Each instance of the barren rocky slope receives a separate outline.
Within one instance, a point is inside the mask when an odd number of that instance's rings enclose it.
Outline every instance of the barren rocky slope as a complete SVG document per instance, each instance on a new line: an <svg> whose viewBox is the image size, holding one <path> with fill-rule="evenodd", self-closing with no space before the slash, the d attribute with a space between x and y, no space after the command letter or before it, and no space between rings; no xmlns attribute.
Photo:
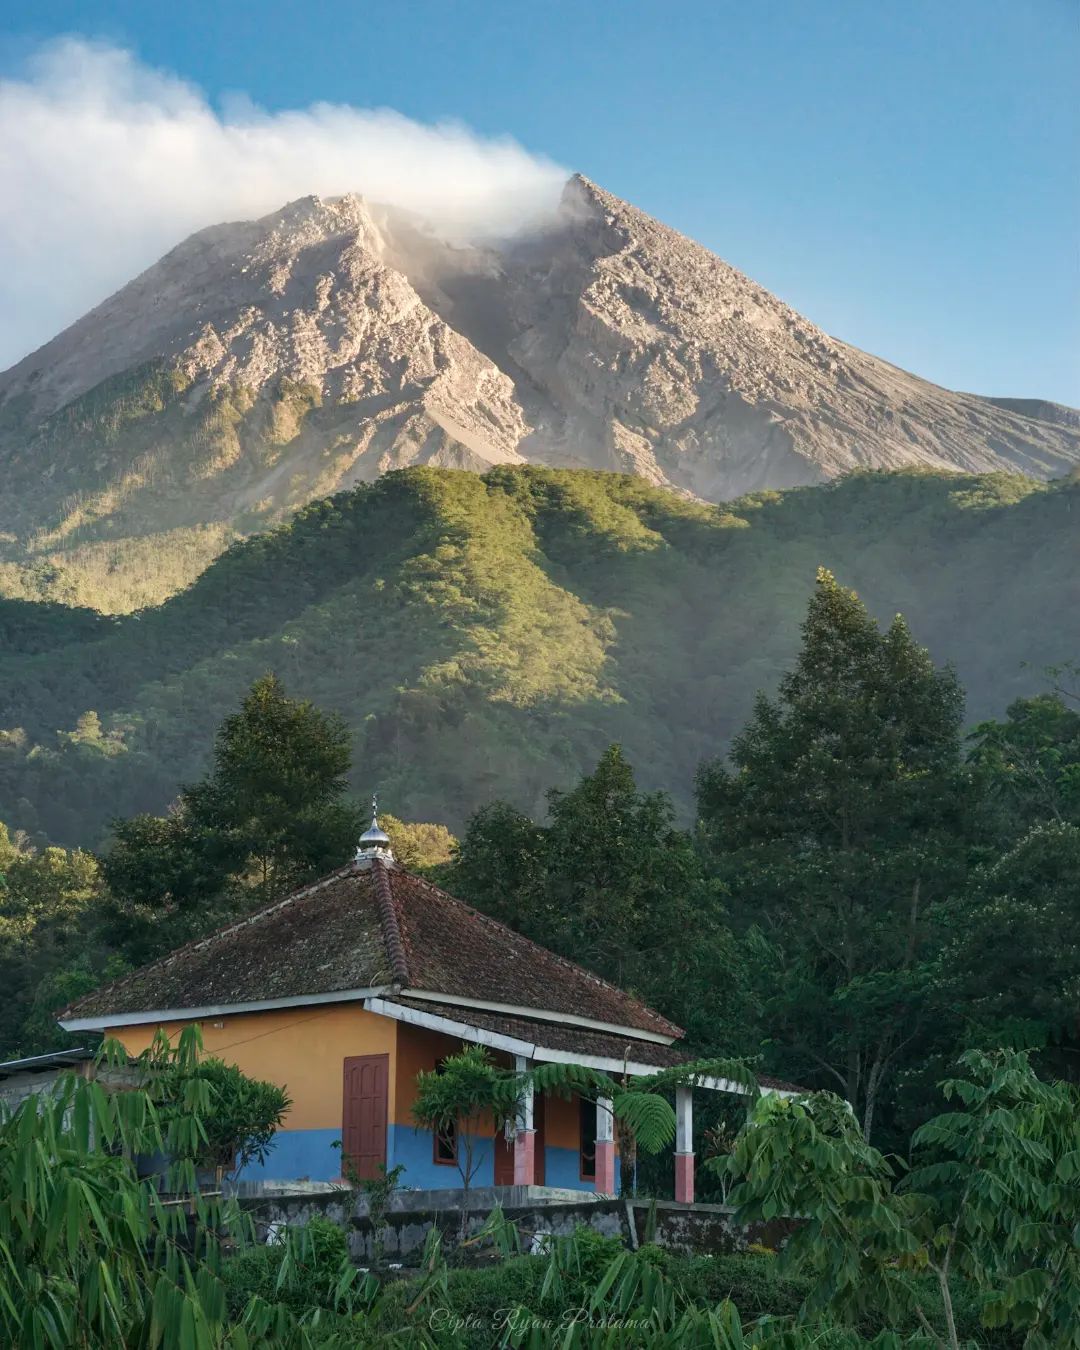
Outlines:
<svg viewBox="0 0 1080 1350"><path fill-rule="evenodd" d="M418 462L477 470L520 461L632 471L652 482L718 502L753 489L825 482L855 468L925 467L970 472L1007 469L1049 479L1080 465L1080 428L1062 410L1049 419L1035 400L987 400L938 388L828 336L710 252L579 177L568 183L559 214L531 236L496 248L454 247L417 222L354 198L301 200L260 221L216 226L193 236L91 313L0 378L0 594L55 595L120 608L156 601L189 580L229 542L328 492Z"/></svg>

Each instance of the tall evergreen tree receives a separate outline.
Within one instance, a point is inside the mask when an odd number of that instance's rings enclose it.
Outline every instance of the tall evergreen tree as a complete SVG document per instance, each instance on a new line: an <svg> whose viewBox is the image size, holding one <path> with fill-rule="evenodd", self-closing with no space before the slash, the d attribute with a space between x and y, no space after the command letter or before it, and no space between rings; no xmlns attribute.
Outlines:
<svg viewBox="0 0 1080 1350"><path fill-rule="evenodd" d="M127 947L134 959L144 959L157 938L138 922L140 912L153 920L170 913L199 925L230 890L267 899L347 860L364 825L361 810L346 796L350 751L349 732L340 718L304 701L290 699L273 673L256 680L237 713L225 720L216 738L212 771L203 781L185 788L169 817L138 816L115 824L112 844L103 861L104 878L122 910L114 927L127 933Z"/></svg>
<svg viewBox="0 0 1080 1350"><path fill-rule="evenodd" d="M709 762L699 771L698 796L701 824L732 897L732 911L754 957L760 1008L790 1072L840 1085L870 1134L878 1101L898 1059L919 1034L927 995L935 980L938 906L965 871L968 792L960 757L962 694L952 671L937 671L900 616L882 634L858 598L822 569L803 626L802 652L773 701L760 695L751 721L734 743L729 764Z"/></svg>
<svg viewBox="0 0 1080 1350"><path fill-rule="evenodd" d="M702 1050L739 1054L750 1048L743 1036L742 978L717 886L707 879L690 835L676 828L671 800L663 793L640 793L621 747L611 746L601 757L594 772L568 791L552 790L548 795L550 823L542 827L503 802L477 812L458 846L455 866L447 870L446 883L468 900L554 950L637 993L682 1024Z"/></svg>
<svg viewBox="0 0 1080 1350"><path fill-rule="evenodd" d="M195 828L217 838L266 894L276 893L301 880L346 861L362 829L360 809L346 798L351 751L349 731L341 717L316 708L311 702L288 699L278 678L271 672L255 682L237 713L224 720L216 739L213 770L207 779L184 792L185 804Z"/></svg>

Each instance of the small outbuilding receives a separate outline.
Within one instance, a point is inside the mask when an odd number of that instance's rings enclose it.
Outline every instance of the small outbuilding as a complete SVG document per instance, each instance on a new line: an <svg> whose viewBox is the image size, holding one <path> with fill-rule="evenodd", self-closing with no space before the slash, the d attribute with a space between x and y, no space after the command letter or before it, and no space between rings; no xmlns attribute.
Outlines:
<svg viewBox="0 0 1080 1350"><path fill-rule="evenodd" d="M139 1081L136 1066L100 1063L95 1048L78 1047L0 1062L0 1105L12 1112L27 1098L56 1090L63 1076L73 1072L80 1077L97 1081L109 1091L132 1087Z"/></svg>
<svg viewBox="0 0 1080 1350"><path fill-rule="evenodd" d="M81 1047L0 1062L0 1103L12 1111L29 1096L52 1090L61 1075L72 1071L87 1077L92 1071L95 1057L94 1050Z"/></svg>

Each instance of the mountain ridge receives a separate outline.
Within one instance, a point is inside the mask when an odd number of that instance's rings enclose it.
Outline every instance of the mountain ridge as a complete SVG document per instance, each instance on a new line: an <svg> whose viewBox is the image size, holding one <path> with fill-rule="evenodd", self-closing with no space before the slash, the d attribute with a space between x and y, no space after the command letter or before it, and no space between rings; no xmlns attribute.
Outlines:
<svg viewBox="0 0 1080 1350"><path fill-rule="evenodd" d="M1043 485L1014 476L862 473L822 486L761 493L722 507L700 504L626 475L505 465L481 474L411 467L306 507L291 523L233 545L190 587L157 608L119 618L28 602L0 602L0 821L67 843L100 844L110 817L165 809L181 784L203 773L215 729L255 679L273 668L291 692L343 713L354 735L354 788L364 794L377 782L396 814L460 826L471 810L500 795L535 813L547 788L573 782L613 740L623 743L646 787L667 787L688 810L694 771L703 756L720 752L796 653L805 606L819 564L856 589L883 623L901 611L936 662L953 661L969 693L968 718L1000 716L1011 699L1040 689L1040 670L1076 657L1080 580L1074 561L1080 482ZM1056 623L1047 622L1046 580L1052 578Z"/></svg>

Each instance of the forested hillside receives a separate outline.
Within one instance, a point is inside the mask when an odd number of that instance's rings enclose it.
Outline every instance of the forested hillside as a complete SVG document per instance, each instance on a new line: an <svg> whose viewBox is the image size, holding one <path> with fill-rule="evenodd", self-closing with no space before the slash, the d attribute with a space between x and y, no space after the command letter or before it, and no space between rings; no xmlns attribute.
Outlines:
<svg viewBox="0 0 1080 1350"><path fill-rule="evenodd" d="M202 773L216 727L260 673L275 670L288 690L344 714L354 736L352 782L361 791L377 784L388 807L402 817L461 825L472 810L498 796L540 812L546 788L580 776L612 740L625 745L645 787L665 786L687 810L700 760L721 752L798 648L798 628L819 564L857 590L878 619L902 611L936 662L953 661L968 695L967 719L1002 714L1012 698L1039 689L1041 668L1075 657L1080 641L1080 571L1076 568L1080 482L1045 485L1007 475L859 474L829 486L759 494L722 507L702 506L621 475L504 467L484 475L413 468L309 506L287 526L233 546L188 589L156 608L121 618L21 600L0 604L0 820L63 844L99 845L111 817L164 809L182 783Z"/></svg>

